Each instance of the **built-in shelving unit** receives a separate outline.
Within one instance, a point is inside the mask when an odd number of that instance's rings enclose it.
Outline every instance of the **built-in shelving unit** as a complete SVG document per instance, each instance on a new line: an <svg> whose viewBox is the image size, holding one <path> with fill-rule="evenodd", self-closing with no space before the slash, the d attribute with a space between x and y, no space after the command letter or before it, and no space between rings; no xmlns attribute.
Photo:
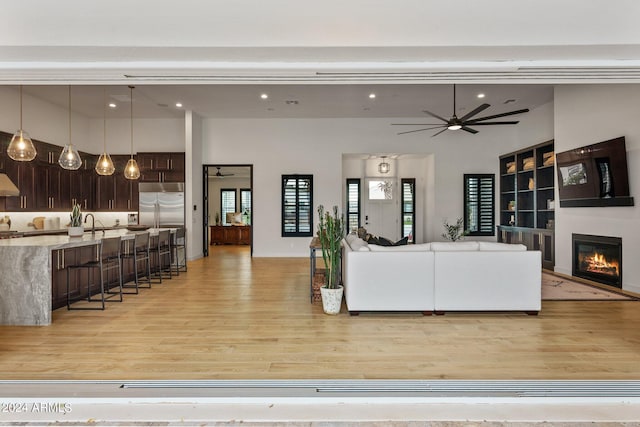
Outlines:
<svg viewBox="0 0 640 427"><path fill-rule="evenodd" d="M513 243L525 243L530 249L543 250L543 265L548 268L553 267L553 233L555 214L554 190L555 186L554 182L555 170L554 141L553 140L518 151L500 156L500 208L498 232L498 240Z"/></svg>

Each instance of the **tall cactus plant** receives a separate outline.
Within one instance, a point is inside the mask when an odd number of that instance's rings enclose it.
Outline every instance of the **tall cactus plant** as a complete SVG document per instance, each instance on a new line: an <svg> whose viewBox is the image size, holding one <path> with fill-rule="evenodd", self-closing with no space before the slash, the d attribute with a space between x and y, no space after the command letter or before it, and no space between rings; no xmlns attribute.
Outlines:
<svg viewBox="0 0 640 427"><path fill-rule="evenodd" d="M318 210L319 217L318 232L318 236L321 244L323 260L327 271L325 287L329 289L336 289L340 284L341 243L341 241L345 234L345 228L343 216L338 214L338 207L333 205L333 214L324 211L323 205L319 205Z"/></svg>

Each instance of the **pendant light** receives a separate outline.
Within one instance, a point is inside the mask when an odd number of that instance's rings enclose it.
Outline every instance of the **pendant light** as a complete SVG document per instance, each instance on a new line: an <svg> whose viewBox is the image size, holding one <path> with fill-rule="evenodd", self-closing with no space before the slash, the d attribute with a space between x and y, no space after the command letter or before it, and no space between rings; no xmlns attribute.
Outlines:
<svg viewBox="0 0 640 427"><path fill-rule="evenodd" d="M71 136L71 118L72 114L71 107L71 87L69 84L68 91L69 119L69 144L65 145L58 160L59 165L64 169L71 170L76 170L80 168L82 164L82 161L78 151L74 148L72 143Z"/></svg>
<svg viewBox="0 0 640 427"><path fill-rule="evenodd" d="M95 167L95 170L98 175L102 175L106 176L114 174L115 168L112 160L110 156L106 150L106 86L103 90L103 153L99 157Z"/></svg>
<svg viewBox="0 0 640 427"><path fill-rule="evenodd" d="M126 179L134 180L140 178L140 171L137 163L133 156L133 92L134 86L129 86L130 90L131 120L131 151L130 158L125 166L124 175Z"/></svg>
<svg viewBox="0 0 640 427"><path fill-rule="evenodd" d="M386 174L390 172L390 165L387 161L386 163L386 157L388 156L381 156L382 160L382 162L378 165L378 169L379 173L384 174Z"/></svg>
<svg viewBox="0 0 640 427"><path fill-rule="evenodd" d="M10 158L17 161L30 161L35 159L37 153L32 141L27 132L22 129L23 114L22 101L22 85L20 85L20 128L14 135L7 149L7 153Z"/></svg>

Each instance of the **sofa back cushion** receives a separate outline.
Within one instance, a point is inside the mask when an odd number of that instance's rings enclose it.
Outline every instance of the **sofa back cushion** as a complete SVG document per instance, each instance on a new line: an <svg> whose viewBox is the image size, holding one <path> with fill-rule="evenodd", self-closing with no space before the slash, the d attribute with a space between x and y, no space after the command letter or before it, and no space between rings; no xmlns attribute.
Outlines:
<svg viewBox="0 0 640 427"><path fill-rule="evenodd" d="M522 244L512 244L496 242L487 242L482 241L478 242L480 251L526 251L527 247Z"/></svg>
<svg viewBox="0 0 640 427"><path fill-rule="evenodd" d="M369 245L365 241L354 234L350 234L345 237L345 240L351 249L351 250L356 251L369 251Z"/></svg>
<svg viewBox="0 0 640 427"><path fill-rule="evenodd" d="M396 246L383 246L371 244L369 247L370 251L375 252L381 252L385 251L392 252L408 252L431 251L431 243L422 243L420 244L412 244Z"/></svg>
<svg viewBox="0 0 640 427"><path fill-rule="evenodd" d="M436 252L441 251L445 251L449 252L454 251L478 251L478 241L464 241L462 242L431 242L431 250Z"/></svg>

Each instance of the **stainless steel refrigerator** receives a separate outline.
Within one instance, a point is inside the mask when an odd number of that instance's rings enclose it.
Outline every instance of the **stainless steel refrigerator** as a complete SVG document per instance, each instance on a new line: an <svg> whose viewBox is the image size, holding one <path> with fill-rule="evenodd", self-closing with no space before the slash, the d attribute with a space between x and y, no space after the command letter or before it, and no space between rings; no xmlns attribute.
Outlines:
<svg viewBox="0 0 640 427"><path fill-rule="evenodd" d="M184 197L184 183L139 183L139 224L144 225L148 225L155 228L166 227L184 227L185 210Z"/></svg>

